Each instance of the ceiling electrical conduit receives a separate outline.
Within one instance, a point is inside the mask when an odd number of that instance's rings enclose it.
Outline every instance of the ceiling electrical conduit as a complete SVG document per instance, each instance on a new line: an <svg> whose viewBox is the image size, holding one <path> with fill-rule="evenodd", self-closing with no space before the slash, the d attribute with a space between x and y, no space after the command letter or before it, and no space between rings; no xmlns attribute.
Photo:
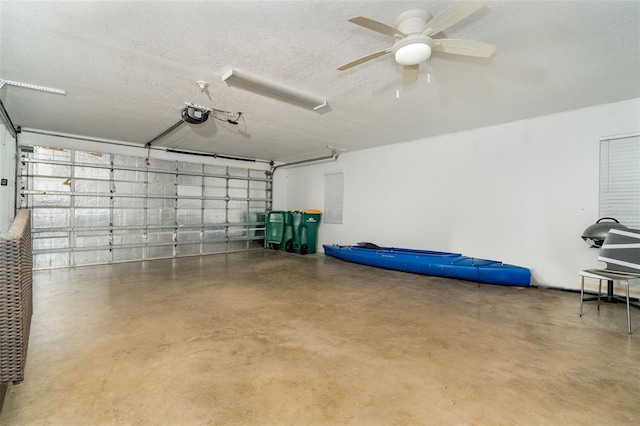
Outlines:
<svg viewBox="0 0 640 426"><path fill-rule="evenodd" d="M309 159L303 160L287 163L280 164L272 167L270 172L268 172L272 177L276 170L280 168L311 163L316 162L328 160L338 160L341 150L342 152L346 151L343 149L327 146L327 148L331 149L331 154L325 156Z"/></svg>
<svg viewBox="0 0 640 426"><path fill-rule="evenodd" d="M321 161L332 160L337 161L339 156L340 156L340 152L344 152L345 150L340 148L336 148L332 146L327 146L331 151L331 155L325 155L324 157L310 158L306 160L294 161L290 163L285 163L274 166L272 161L271 164L271 170L266 171L265 173L271 182L271 196L269 199L269 205L267 206L267 210L272 210L273 196L273 176L278 169L283 167L296 166L303 164L315 163Z"/></svg>

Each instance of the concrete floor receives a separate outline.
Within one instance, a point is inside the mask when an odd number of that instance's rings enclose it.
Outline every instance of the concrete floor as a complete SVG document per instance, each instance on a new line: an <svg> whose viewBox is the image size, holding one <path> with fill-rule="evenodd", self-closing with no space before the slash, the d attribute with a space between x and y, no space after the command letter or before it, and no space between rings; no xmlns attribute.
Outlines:
<svg viewBox="0 0 640 426"><path fill-rule="evenodd" d="M34 314L25 382L10 388L0 420L2 425L108 425L293 424L297 425L336 424L372 425L383 424L555 424L640 424L640 310L631 312L637 334L627 335L625 306L606 304L598 315L594 303L587 304L584 318L577 317L579 294L551 290L502 287L413 275L352 264L319 255L303 256L265 250L253 252L36 272Z"/></svg>

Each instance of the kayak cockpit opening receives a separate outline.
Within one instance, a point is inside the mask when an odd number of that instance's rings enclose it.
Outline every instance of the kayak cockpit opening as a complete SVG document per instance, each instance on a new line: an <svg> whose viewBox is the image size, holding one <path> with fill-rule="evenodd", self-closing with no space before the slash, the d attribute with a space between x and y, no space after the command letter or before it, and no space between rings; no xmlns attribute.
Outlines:
<svg viewBox="0 0 640 426"><path fill-rule="evenodd" d="M379 246L373 243L367 242L359 242L356 244L360 247L368 249L377 250L381 250L383 249Z"/></svg>

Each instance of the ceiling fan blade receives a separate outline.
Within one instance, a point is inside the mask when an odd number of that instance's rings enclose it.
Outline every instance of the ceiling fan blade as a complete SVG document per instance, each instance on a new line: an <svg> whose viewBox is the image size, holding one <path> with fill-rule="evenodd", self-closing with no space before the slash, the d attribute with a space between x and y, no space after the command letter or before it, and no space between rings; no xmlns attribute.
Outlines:
<svg viewBox="0 0 640 426"><path fill-rule="evenodd" d="M364 17L359 16L349 19L349 21L356 24L366 28L392 37L401 38L406 36L405 34L395 28L383 23Z"/></svg>
<svg viewBox="0 0 640 426"><path fill-rule="evenodd" d="M419 67L419 65L405 65L403 68L402 83L405 85L411 84L417 81L418 77Z"/></svg>
<svg viewBox="0 0 640 426"><path fill-rule="evenodd" d="M343 65L337 68L338 70L342 71L363 63L391 52L393 50L390 48L386 48L386 49L378 51L362 57L350 62Z"/></svg>
<svg viewBox="0 0 640 426"><path fill-rule="evenodd" d="M431 36L441 32L450 27L456 24L483 7L488 3L488 0L460 0L450 6L431 20L427 25L423 35Z"/></svg>
<svg viewBox="0 0 640 426"><path fill-rule="evenodd" d="M434 39L433 49L438 52L460 55L478 57L491 57L497 48L495 45L483 42L473 40L453 39Z"/></svg>

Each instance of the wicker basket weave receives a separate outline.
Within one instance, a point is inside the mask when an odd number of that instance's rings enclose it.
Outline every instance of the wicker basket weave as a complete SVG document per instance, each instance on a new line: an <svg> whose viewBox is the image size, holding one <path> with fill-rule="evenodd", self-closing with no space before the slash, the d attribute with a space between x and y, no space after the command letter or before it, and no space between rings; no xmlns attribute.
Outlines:
<svg viewBox="0 0 640 426"><path fill-rule="evenodd" d="M0 235L0 383L18 383L23 382L32 313L32 253L30 215L30 210L19 210L7 233Z"/></svg>

